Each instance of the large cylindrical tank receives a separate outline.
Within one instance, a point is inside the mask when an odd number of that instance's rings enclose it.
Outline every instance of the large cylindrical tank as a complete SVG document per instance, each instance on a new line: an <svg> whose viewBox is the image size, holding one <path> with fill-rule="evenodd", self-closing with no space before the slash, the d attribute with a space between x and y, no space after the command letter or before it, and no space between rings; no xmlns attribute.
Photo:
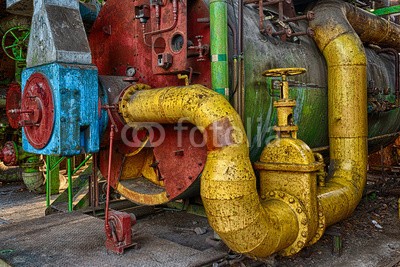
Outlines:
<svg viewBox="0 0 400 267"><path fill-rule="evenodd" d="M299 127L298 137L303 140L312 148L328 147L327 96L327 69L325 60L312 38L308 36L298 37L296 41L282 41L278 38L270 37L260 34L258 26L258 14L254 8L244 8L244 43L245 65L245 90L246 94L245 117L245 125L250 142L250 155L253 162L257 160L263 148L274 136L272 128L276 123L276 111L273 106L273 101L279 98L279 89L274 90L274 83L260 75L265 70L274 68L299 67L308 69L306 74L289 78L292 97L298 102L294 112L294 121ZM395 103L395 60L392 55L385 53L376 54L379 49L365 47L367 58L367 80L371 87L382 89L390 89L387 95L381 96L385 100ZM369 117L369 138L397 132L399 128L398 123L400 116L399 108L384 112L370 112ZM290 24L295 32L306 32L308 23ZM379 143L388 141L388 138L370 142L371 151Z"/></svg>
<svg viewBox="0 0 400 267"><path fill-rule="evenodd" d="M258 25L259 21L258 10L250 5L245 5L244 11L243 39L245 79L245 113L244 124L250 143L250 156L252 161L257 161L263 148L275 135L273 127L276 123L276 111L273 106L273 101L278 99L279 91L275 85L277 79L266 78L261 75L263 71L273 68L300 67L308 69L306 74L289 78L292 98L296 99L297 105L294 111L294 121L299 127L298 137L303 140L312 148L328 147L327 96L327 69L325 59L318 49L312 37L306 36L293 37L283 41L278 37L267 36L260 33ZM188 52L185 65L189 71L184 70L168 73L155 73L153 63L155 52L161 44L163 51L174 44L176 33L172 33L172 38L165 37L166 43L159 42L156 35L151 37L154 41L149 47L144 39L143 31L150 31L148 23L155 23L150 17L146 23L137 18L143 14L138 11L147 1L108 0L94 25L89 37L94 63L98 66L100 75L120 76L120 82L134 67L135 75L125 80L146 84L153 88L169 86L183 85L183 81L177 78L177 74L190 74L192 83L198 83L210 87L210 56L206 55L203 61L194 60L199 55ZM377 53L377 48L365 48L368 61L367 72L369 89L377 88L374 98L389 103L395 103L395 76L394 57L387 53ZM195 36L202 35L202 44L209 44L208 1L198 0L185 2L188 9L179 9L178 30L183 36L180 40L182 46L193 47L197 45ZM375 137L398 131L400 115L398 107L382 112L376 112L371 109L369 116L369 137ZM187 190L192 189L201 172L198 165L204 161L203 157L199 162L192 164L198 164L191 181L181 189L180 193L174 193L173 197L163 191L164 181L159 181L155 178L149 179L156 187L140 191L144 194L157 194L161 192L166 195L156 201L161 202L184 196ZM124 177L124 169L129 161L128 152L122 152L116 149L112 174L114 179L113 186L118 187L118 180L133 180L137 177ZM119 93L129 85L128 81L117 86L104 86L103 95L113 95L104 104L116 104ZM306 21L289 24L293 32L306 32L308 25ZM234 72L232 63L234 56L232 42L234 38L230 30L230 82ZM103 146L100 168L105 172L108 158L107 146ZM162 18L160 30L172 24L172 14L167 12ZM230 6L228 16L233 26L237 18L237 7ZM154 200L134 199L137 195L127 195L132 201L148 204L154 204ZM390 138L381 139L375 138L371 144L371 149L383 142L389 142ZM134 185L124 188L126 194L136 190ZM178 53L172 52L175 62L182 59ZM230 94L237 93L236 86L231 83ZM180 8L185 7L182 1L178 1ZM280 30L271 23L273 30ZM188 169L194 167L189 164Z"/></svg>

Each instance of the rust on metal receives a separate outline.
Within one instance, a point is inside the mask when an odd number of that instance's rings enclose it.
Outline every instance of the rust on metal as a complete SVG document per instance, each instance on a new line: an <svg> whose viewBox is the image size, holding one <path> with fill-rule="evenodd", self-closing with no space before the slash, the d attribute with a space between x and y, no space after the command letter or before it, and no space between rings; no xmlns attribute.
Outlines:
<svg viewBox="0 0 400 267"><path fill-rule="evenodd" d="M0 160L7 166L17 166L18 164L17 148L15 147L14 142L10 141L9 141L5 143L3 147L0 151Z"/></svg>
<svg viewBox="0 0 400 267"><path fill-rule="evenodd" d="M8 88L6 99L6 108L7 116L10 126L15 129L20 128L19 123L21 120L21 114L22 113L18 112L21 108L21 87L19 84L15 83L11 83Z"/></svg>
<svg viewBox="0 0 400 267"><path fill-rule="evenodd" d="M196 36L202 36L202 46L210 43L209 25L196 21L200 18L209 17L208 5L201 1L190 1L186 2L177 1L179 15L177 26L172 30L146 38L148 43L152 43L153 47L146 45L143 41L142 23L140 18L135 19L135 12L125 12L132 9L148 6L149 10L148 21L145 25L147 31L156 30L155 6L149 7L149 2L145 0L132 1L128 0L115 0L102 7L100 15L92 27L89 41L93 57L94 63L98 68L100 75L109 75L126 76L127 66L134 66L137 71L132 78L138 78L138 82L148 84L155 88L168 86L177 82L176 75L154 75L154 69L156 73L169 74L185 74L194 73L191 82L211 87L210 60L208 56L203 57L205 61L197 61L198 57L197 51L187 49L191 43L197 44ZM168 2L167 6L160 6L160 30L169 27L173 22L173 10L172 3ZM172 58L172 64L167 70L157 65L158 54L170 54ZM102 30L105 27L119 30L113 30L111 38ZM144 55L152 55L150 58Z"/></svg>
<svg viewBox="0 0 400 267"><path fill-rule="evenodd" d="M178 125L164 125L165 134L165 138L161 145L154 147L154 155L155 159L158 163L157 167L164 182L165 189L169 199L174 199L178 197L188 189L198 178L202 171L206 161L207 152L203 138L203 136L199 130L192 125L188 124Z"/></svg>
<svg viewBox="0 0 400 267"><path fill-rule="evenodd" d="M220 149L227 146L231 145L235 143L233 139L232 132L234 130L231 123L227 117L224 118L214 122L207 127L205 129L205 136L207 148L210 151Z"/></svg>

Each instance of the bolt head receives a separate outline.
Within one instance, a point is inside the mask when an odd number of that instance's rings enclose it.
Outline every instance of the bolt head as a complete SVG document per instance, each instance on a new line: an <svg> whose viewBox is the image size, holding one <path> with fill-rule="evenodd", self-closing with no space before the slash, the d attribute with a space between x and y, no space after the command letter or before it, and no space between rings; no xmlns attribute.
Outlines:
<svg viewBox="0 0 400 267"><path fill-rule="evenodd" d="M304 242L302 241L298 241L297 244L298 248L302 248L304 246Z"/></svg>

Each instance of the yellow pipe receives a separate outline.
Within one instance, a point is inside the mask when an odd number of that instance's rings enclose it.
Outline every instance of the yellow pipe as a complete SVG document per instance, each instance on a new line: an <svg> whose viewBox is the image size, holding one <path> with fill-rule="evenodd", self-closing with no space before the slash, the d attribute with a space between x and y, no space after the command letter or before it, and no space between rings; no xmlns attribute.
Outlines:
<svg viewBox="0 0 400 267"><path fill-rule="evenodd" d="M320 200L325 217L327 226L335 223L349 216L354 210L361 199L366 180L367 164L367 94L366 57L362 41L386 47L400 47L400 28L396 25L347 3L337 0L320 1L313 10L317 17L309 24L315 30L315 41L326 59L328 67L328 117L330 148L330 173L332 173L330 180L325 187L320 187L318 196Z"/></svg>
<svg viewBox="0 0 400 267"><path fill-rule="evenodd" d="M213 228L230 248L238 252L261 258L266 257L289 246L295 241L298 234L299 224L294 205L292 207L283 201L275 200L260 200L257 192L255 175L249 157L247 138L240 117L229 103L223 96L200 85L192 85L181 87L172 87L140 91L135 92L131 91L126 92L120 104L120 111L127 123L151 122L166 123L175 123L184 118L199 128L206 139L208 152L206 164L201 179L201 194L209 222Z"/></svg>
<svg viewBox="0 0 400 267"><path fill-rule="evenodd" d="M294 243L299 234L313 237L313 233L302 232L303 225L309 223L300 202L292 197L286 200L284 192L276 192L280 196L274 198L275 192L270 192L273 195L259 197L256 186L256 180L250 160L246 135L239 116L224 97L200 85L181 86L142 91L128 90L124 95L120 103L120 111L127 123L153 122L164 123L175 123L184 118L199 128L207 142L207 161L202 175L201 194L210 224L232 250L255 257L263 258L281 250L292 248L284 253L288 255L297 249L303 247L304 243ZM357 12L362 12L345 3L327 0L315 8L316 18L312 24L316 34L316 40L328 63L329 129L332 177L325 187L320 188L318 194L320 211L315 216L324 217L326 224L330 225L350 215L361 198L366 179L367 135L366 58L361 41L347 20L365 18ZM374 33L369 41L391 45L395 37L391 37L391 33L396 31L390 28L386 31L382 31L382 36ZM353 13L355 18L349 18Z"/></svg>

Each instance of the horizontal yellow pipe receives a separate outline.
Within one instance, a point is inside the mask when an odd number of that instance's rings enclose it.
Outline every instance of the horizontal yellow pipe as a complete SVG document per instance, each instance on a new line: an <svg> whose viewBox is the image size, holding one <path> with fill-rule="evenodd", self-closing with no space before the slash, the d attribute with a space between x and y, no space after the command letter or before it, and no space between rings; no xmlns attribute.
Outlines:
<svg viewBox="0 0 400 267"><path fill-rule="evenodd" d="M256 257L266 257L292 244L298 233L298 224L296 216L290 207L283 202L275 200L267 201L261 201L258 195L256 185L256 178L249 157L247 138L240 117L224 97L200 85L193 85L182 87L171 87L133 92L125 94L120 104L120 111L127 123L149 122L168 123L175 123L184 118L199 128L207 140L207 147L208 151L207 160L201 179L201 195L209 222L213 228L230 248L240 253L244 253Z"/></svg>

